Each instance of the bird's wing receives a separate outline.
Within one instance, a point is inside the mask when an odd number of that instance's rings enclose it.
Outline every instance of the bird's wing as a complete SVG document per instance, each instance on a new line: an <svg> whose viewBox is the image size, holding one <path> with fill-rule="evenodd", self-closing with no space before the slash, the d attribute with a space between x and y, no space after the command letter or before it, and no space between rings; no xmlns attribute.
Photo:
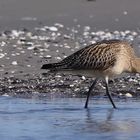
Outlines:
<svg viewBox="0 0 140 140"><path fill-rule="evenodd" d="M80 50L69 56L60 62L62 66L61 68L68 69L87 69L100 70L104 70L114 65L116 61L116 57L113 47L109 45L111 44L102 43L100 44L91 45Z"/></svg>

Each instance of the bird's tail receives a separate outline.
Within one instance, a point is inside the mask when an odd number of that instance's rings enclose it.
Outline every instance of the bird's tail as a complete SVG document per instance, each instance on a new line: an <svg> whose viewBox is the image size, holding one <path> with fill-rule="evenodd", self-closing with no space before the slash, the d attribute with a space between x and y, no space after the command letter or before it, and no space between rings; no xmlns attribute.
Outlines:
<svg viewBox="0 0 140 140"><path fill-rule="evenodd" d="M58 70L62 68L63 68L63 64L61 63L51 63L47 64L44 64L41 68L41 69L45 69L52 70L53 71Z"/></svg>

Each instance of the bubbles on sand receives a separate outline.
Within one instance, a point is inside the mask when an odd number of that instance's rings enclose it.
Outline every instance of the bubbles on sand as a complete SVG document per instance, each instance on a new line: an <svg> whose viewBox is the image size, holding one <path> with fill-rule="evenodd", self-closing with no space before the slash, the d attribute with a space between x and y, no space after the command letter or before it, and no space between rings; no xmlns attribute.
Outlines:
<svg viewBox="0 0 140 140"><path fill-rule="evenodd" d="M18 65L17 61L14 61L10 64L14 65Z"/></svg>
<svg viewBox="0 0 140 140"><path fill-rule="evenodd" d="M0 53L0 58L3 58L5 55L6 54Z"/></svg>

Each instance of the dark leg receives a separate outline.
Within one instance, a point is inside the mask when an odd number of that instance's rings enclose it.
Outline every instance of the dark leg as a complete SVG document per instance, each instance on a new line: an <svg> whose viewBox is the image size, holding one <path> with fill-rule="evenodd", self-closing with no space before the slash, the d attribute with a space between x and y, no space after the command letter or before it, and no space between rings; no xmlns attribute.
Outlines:
<svg viewBox="0 0 140 140"><path fill-rule="evenodd" d="M108 85L108 76L105 80L106 90L106 94L108 95L109 99L112 104L113 108L117 109L116 108L116 107L111 96L109 92Z"/></svg>
<svg viewBox="0 0 140 140"><path fill-rule="evenodd" d="M97 82L98 79L96 78L89 89L88 94L87 92L87 97L85 105L85 109L86 108L88 107L88 103L90 95L91 92Z"/></svg>

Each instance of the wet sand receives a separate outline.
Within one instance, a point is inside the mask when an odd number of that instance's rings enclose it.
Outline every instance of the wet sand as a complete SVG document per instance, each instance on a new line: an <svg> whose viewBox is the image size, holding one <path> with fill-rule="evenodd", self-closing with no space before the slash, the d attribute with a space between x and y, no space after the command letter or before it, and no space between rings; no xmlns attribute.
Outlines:
<svg viewBox="0 0 140 140"><path fill-rule="evenodd" d="M34 96L40 98L44 98L50 94L50 96L59 97L84 97L94 77L87 77L83 75L73 75L58 73L51 73L46 70L40 70L41 66L45 63L62 61L61 60L74 52L88 45L102 40L119 39L125 40L131 43L136 39L137 41L140 36L139 31L132 31L128 30L124 31L116 31L112 32L108 31L92 31L91 26L82 26L84 27L78 25L73 28L67 27L59 23L55 23L51 26L35 27L33 31L25 30L11 30L2 32L0 38L1 42L0 59L0 67L1 79L0 77L1 89L0 94L4 96L12 96L30 98L34 98ZM110 88L115 89L114 91L112 90L112 94L117 97L126 97L129 95L136 98L139 94L140 88L139 90L140 74L124 75L118 79L116 78L110 82ZM97 86L95 90L95 95L105 95L105 89L104 84L100 81ZM137 42L137 47L133 48L139 51L139 42Z"/></svg>
<svg viewBox="0 0 140 140"><path fill-rule="evenodd" d="M40 70L42 64L52 62L56 62L61 60L72 53L90 44L106 39L118 39L125 40L133 44L133 46L136 51L137 55L140 55L139 46L140 48L139 15L139 1L126 0L122 2L121 0L115 2L110 0L104 1L103 0L91 1L82 0L76 1L66 1L62 0L56 1L52 0L30 1L23 1L12 0L10 1L6 0L4 1L0 1L0 20L1 24L0 45L0 69L1 79L0 77L1 89L0 94L6 96L10 95L20 97L32 97L35 95L43 97L49 94L56 96L68 96L73 97L77 96L84 97L92 80L91 78L78 75L75 76L63 74L53 74ZM123 78L116 79L110 84L112 89L114 85L116 90L111 93L117 97L124 96L128 93L135 97L139 96L139 74L136 75L128 75ZM104 86L100 81L95 92L99 95L104 95Z"/></svg>

